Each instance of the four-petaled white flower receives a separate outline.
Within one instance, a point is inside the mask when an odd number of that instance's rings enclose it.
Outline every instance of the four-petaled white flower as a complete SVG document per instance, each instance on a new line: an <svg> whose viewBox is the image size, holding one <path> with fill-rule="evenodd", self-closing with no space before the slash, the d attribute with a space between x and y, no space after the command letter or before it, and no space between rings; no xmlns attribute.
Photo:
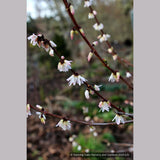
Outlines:
<svg viewBox="0 0 160 160"><path fill-rule="evenodd" d="M85 78L77 74L75 74L71 76L66 80L69 81L69 86L71 86L73 84L75 87L76 83L80 86L82 86L80 85L87 81Z"/></svg>
<svg viewBox="0 0 160 160"><path fill-rule="evenodd" d="M94 29L99 31L103 29L103 27L104 27L102 23L98 24L96 22L93 26Z"/></svg>
<svg viewBox="0 0 160 160"><path fill-rule="evenodd" d="M108 40L108 38L112 37L108 34L102 34L104 35L100 35L96 38L98 38L100 42L101 43Z"/></svg>
<svg viewBox="0 0 160 160"><path fill-rule="evenodd" d="M28 40L30 40L30 42L34 47L37 43L37 35L35 35L34 33L28 37Z"/></svg>
<svg viewBox="0 0 160 160"><path fill-rule="evenodd" d="M87 90L89 89L85 90L85 95L86 99L89 99L90 98L89 94L89 90Z"/></svg>
<svg viewBox="0 0 160 160"><path fill-rule="evenodd" d="M126 77L129 78L132 76L130 72L126 72Z"/></svg>
<svg viewBox="0 0 160 160"><path fill-rule="evenodd" d="M108 80L108 81L112 82L112 83L116 81L117 82L119 82L120 74L119 72L116 72L116 75L113 73L112 72Z"/></svg>
<svg viewBox="0 0 160 160"><path fill-rule="evenodd" d="M56 126L57 127L58 126L62 128L64 130L70 130L71 128L71 124L69 120L67 120L61 119Z"/></svg>
<svg viewBox="0 0 160 160"><path fill-rule="evenodd" d="M72 61L65 60L63 55L62 57L61 55L61 59L59 63L58 64L58 70L61 72L67 72L70 68L71 70L71 63Z"/></svg>
<svg viewBox="0 0 160 160"><path fill-rule="evenodd" d="M103 85L94 85L94 88L96 91L100 91L100 87Z"/></svg>
<svg viewBox="0 0 160 160"><path fill-rule="evenodd" d="M120 123L120 122L124 124L125 122L122 116L121 116L117 114L116 115L113 119L112 121L114 121L115 120L118 126Z"/></svg>
<svg viewBox="0 0 160 160"><path fill-rule="evenodd" d="M105 102L107 101L101 101L98 106L99 106L100 110L100 111L104 112L105 110L109 112L110 107L111 109L110 102L109 101Z"/></svg>
<svg viewBox="0 0 160 160"><path fill-rule="evenodd" d="M90 7L92 5L92 1L94 0L88 0L84 2L84 7Z"/></svg>
<svg viewBox="0 0 160 160"><path fill-rule="evenodd" d="M40 112L36 112L37 115L39 115L39 119L41 120L41 123L45 124L45 122L46 118L44 114ZM42 106L38 105L36 105L37 108L41 110L44 110Z"/></svg>
<svg viewBox="0 0 160 160"><path fill-rule="evenodd" d="M30 105L31 104L27 104L27 119L29 115L30 116L31 116Z"/></svg>

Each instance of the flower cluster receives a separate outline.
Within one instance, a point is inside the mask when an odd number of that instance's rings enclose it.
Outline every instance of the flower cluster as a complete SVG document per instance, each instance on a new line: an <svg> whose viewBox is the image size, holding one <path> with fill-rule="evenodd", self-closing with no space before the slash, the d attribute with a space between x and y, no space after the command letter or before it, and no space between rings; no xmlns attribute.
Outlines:
<svg viewBox="0 0 160 160"><path fill-rule="evenodd" d="M70 130L71 128L71 124L69 120L67 120L61 119L56 126L57 128L57 126L61 127L64 131L66 130Z"/></svg>
<svg viewBox="0 0 160 160"><path fill-rule="evenodd" d="M100 24L96 23L93 25L93 27L94 29L99 31L103 29L104 26L101 22Z"/></svg>
<svg viewBox="0 0 160 160"><path fill-rule="evenodd" d="M46 117L45 117L44 113L40 112L36 112L37 115L39 115L39 119L40 119L42 124L45 124ZM44 111L44 108L39 105L36 105L36 107L42 111Z"/></svg>
<svg viewBox="0 0 160 160"><path fill-rule="evenodd" d="M117 82L119 82L120 76L120 72L116 72L116 74L112 73L111 74L108 80L108 81L112 82L112 83L116 81Z"/></svg>
<svg viewBox="0 0 160 160"><path fill-rule="evenodd" d="M36 46L41 47L45 49L47 53L49 50L49 55L52 56L54 56L54 49L53 51L52 46L53 48L57 46L56 45L53 41L49 41L46 39L43 38L45 37L41 34L35 35L34 33L28 37L28 40L30 40L30 42L33 46L38 45Z"/></svg>
<svg viewBox="0 0 160 160"><path fill-rule="evenodd" d="M65 60L65 57L63 56L61 56L61 60L58 64L58 70L61 72L67 72L70 68L71 70L71 63L72 61Z"/></svg>
<svg viewBox="0 0 160 160"><path fill-rule="evenodd" d="M112 37L108 34L102 34L104 35L100 35L96 38L98 38L100 42L101 43L108 40L108 38Z"/></svg>
<svg viewBox="0 0 160 160"><path fill-rule="evenodd" d="M109 111L109 110L111 107L111 105L109 101L105 102L107 101L101 101L98 106L99 106L100 110L100 111L104 112L106 110L108 113Z"/></svg>
<svg viewBox="0 0 160 160"><path fill-rule="evenodd" d="M97 16L97 13L94 9L91 14L90 12L88 15L88 19L93 19L96 14Z"/></svg>
<svg viewBox="0 0 160 160"><path fill-rule="evenodd" d="M74 74L67 79L68 82L69 80L69 86L73 85L74 87L76 84L77 83L80 87L81 85L82 84L87 81L85 78L76 73L77 74Z"/></svg>

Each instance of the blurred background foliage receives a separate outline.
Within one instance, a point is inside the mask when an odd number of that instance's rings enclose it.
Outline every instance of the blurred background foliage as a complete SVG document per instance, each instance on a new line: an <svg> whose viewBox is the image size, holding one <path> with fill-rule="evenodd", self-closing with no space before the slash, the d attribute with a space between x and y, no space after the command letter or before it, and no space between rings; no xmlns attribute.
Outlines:
<svg viewBox="0 0 160 160"><path fill-rule="evenodd" d="M126 112L133 113L133 103L125 103L125 101L133 102L133 94L123 82L115 83L108 83L108 77L110 76L111 72L104 68L94 55L90 63L87 62L87 56L90 51L88 47L79 35L74 35L74 38L71 42L69 35L73 25L67 13L61 0L27 0L27 37L33 33L43 33L47 39L54 41L57 45L57 49L60 54L65 56L69 60L73 60L72 68L77 70L81 74L92 84L102 85L101 90L101 94L112 102L126 111ZM56 56L52 58L43 49L33 46L27 41L27 100L29 103L34 105L39 104L45 107L51 112L57 114L70 116L72 118L83 120L89 119L90 121L101 122L111 122L114 116L113 111L103 113L99 111L98 104L101 100L95 95L91 95L89 100L86 100L84 96L85 86L81 86L69 87L66 80L70 76L70 72L64 73L60 73L57 69L58 59ZM28 120L28 135L27 139L28 159L48 160L55 159L69 159L68 153L72 151L77 151L77 147L72 147L72 143L69 143L68 138L74 134L78 137L74 140L82 147L81 151L88 149L91 151L129 151L132 149L133 135L133 124L118 126L100 127L96 127L97 136L93 136L93 134L89 132L88 126L84 126L73 124L71 132L64 132L57 128L54 127L59 120L48 118L45 126L41 125L37 117L31 116ZM119 56L126 59L132 63L133 59L133 0L93 0L93 7L97 12L97 17L104 25L104 31L112 36L109 40L116 50ZM90 42L95 41L100 32L96 31L92 27L95 23L94 19L88 20L89 9L84 7L84 1L82 0L77 1L73 0L70 0L75 9L75 17L79 24L84 30L86 35ZM107 48L105 43L96 46L97 50L104 59L106 59L110 66L116 70L120 71L121 75L125 77L126 69L133 73L133 67L125 67L117 62L113 61L111 56L106 53ZM121 160L126 159L121 157L116 157L115 160ZM83 108L88 108L88 113L84 112ZM132 77L128 82L132 83ZM123 146L124 142L128 144ZM108 160L112 160L112 158L108 158ZM91 158L95 159L99 158Z"/></svg>

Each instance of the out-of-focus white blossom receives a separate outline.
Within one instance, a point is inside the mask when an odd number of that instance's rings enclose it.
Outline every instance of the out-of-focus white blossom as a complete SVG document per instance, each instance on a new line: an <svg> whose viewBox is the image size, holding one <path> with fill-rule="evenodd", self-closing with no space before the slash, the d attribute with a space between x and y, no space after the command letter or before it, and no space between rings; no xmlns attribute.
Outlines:
<svg viewBox="0 0 160 160"><path fill-rule="evenodd" d="M102 23L98 24L96 22L93 26L94 29L99 31L103 29L103 27L104 27Z"/></svg>
<svg viewBox="0 0 160 160"><path fill-rule="evenodd" d="M114 61L116 60L118 56L116 55L118 54L115 54L112 56Z"/></svg>
<svg viewBox="0 0 160 160"><path fill-rule="evenodd" d="M96 91L100 91L100 87L103 85L94 85L94 88Z"/></svg>
<svg viewBox="0 0 160 160"><path fill-rule="evenodd" d="M109 47L111 48L108 48L108 52L111 53L113 52L113 47Z"/></svg>
<svg viewBox="0 0 160 160"><path fill-rule="evenodd" d="M107 101L101 101L98 106L99 106L100 110L100 111L104 112L105 110L109 112L110 107L111 109L110 102L109 101L105 102Z"/></svg>
<svg viewBox="0 0 160 160"><path fill-rule="evenodd" d="M57 127L58 126L62 128L64 130L70 130L71 128L71 124L69 120L65 120L61 119L56 126Z"/></svg>
<svg viewBox="0 0 160 160"><path fill-rule="evenodd" d="M120 74L120 72L116 72L116 75L113 73L112 72L108 80L108 81L112 82L112 83L116 81L117 82L119 82Z"/></svg>
<svg viewBox="0 0 160 160"><path fill-rule="evenodd" d="M118 126L121 122L122 123L124 124L125 123L123 117L117 114L116 115L113 119L112 121L114 121L115 120Z"/></svg>
<svg viewBox="0 0 160 160"><path fill-rule="evenodd" d="M91 118L88 116L87 116L83 119L88 122Z"/></svg>
<svg viewBox="0 0 160 160"><path fill-rule="evenodd" d="M67 72L70 68L71 70L71 63L72 61L65 60L63 55L62 57L61 55L61 60L58 64L58 70L61 72Z"/></svg>
<svg viewBox="0 0 160 160"><path fill-rule="evenodd" d="M89 94L89 90L87 90L89 89L85 90L85 95L86 99L89 99L90 98Z"/></svg>
<svg viewBox="0 0 160 160"><path fill-rule="evenodd" d="M80 145L78 145L77 149L79 152L82 148Z"/></svg>
<svg viewBox="0 0 160 160"><path fill-rule="evenodd" d="M83 113L88 113L88 107L82 107L83 111Z"/></svg>
<svg viewBox="0 0 160 160"><path fill-rule="evenodd" d="M108 38L112 37L108 34L102 34L104 35L100 35L96 38L98 38L100 42L101 43L108 40Z"/></svg>
<svg viewBox="0 0 160 160"><path fill-rule="evenodd" d="M85 152L88 153L89 151L89 149L85 149Z"/></svg>
<svg viewBox="0 0 160 160"><path fill-rule="evenodd" d="M94 0L88 0L84 2L84 7L90 7L92 5L92 1Z"/></svg>
<svg viewBox="0 0 160 160"><path fill-rule="evenodd" d="M29 115L30 116L31 116L30 105L31 104L27 104L27 119Z"/></svg>
<svg viewBox="0 0 160 160"><path fill-rule="evenodd" d="M96 136L94 137L98 136L98 133L97 132L93 132L93 136Z"/></svg>
<svg viewBox="0 0 160 160"><path fill-rule="evenodd" d="M130 72L126 72L126 77L129 78L132 76Z"/></svg>
<svg viewBox="0 0 160 160"><path fill-rule="evenodd" d="M73 141L72 144L73 147L76 147L78 145L77 142Z"/></svg>
<svg viewBox="0 0 160 160"><path fill-rule="evenodd" d="M79 75L73 75L71 76L66 80L69 81L69 86L74 85L76 85L76 82L80 87L81 85L82 84L87 81L85 78Z"/></svg>
<svg viewBox="0 0 160 160"><path fill-rule="evenodd" d="M88 19L93 19L94 18L94 14L93 13L89 13L88 15Z"/></svg>
<svg viewBox="0 0 160 160"><path fill-rule="evenodd" d="M96 131L94 130L97 129L93 126L90 126L90 130L89 128L90 132Z"/></svg>

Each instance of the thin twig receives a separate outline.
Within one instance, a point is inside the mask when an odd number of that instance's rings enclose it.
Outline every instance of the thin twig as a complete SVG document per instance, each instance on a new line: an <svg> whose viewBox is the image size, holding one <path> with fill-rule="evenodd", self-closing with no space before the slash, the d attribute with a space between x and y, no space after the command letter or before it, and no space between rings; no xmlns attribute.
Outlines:
<svg viewBox="0 0 160 160"><path fill-rule="evenodd" d="M114 125L118 124L116 122L102 123L87 122L73 119L67 117L54 114L50 113L46 111L43 111L38 108L33 106L30 104L30 107L34 110L40 112L44 114L55 118L68 120L72 122L75 122L81 124L92 126L103 126ZM131 123L133 123L133 120L128 120L127 122L126 120L124 124Z"/></svg>

